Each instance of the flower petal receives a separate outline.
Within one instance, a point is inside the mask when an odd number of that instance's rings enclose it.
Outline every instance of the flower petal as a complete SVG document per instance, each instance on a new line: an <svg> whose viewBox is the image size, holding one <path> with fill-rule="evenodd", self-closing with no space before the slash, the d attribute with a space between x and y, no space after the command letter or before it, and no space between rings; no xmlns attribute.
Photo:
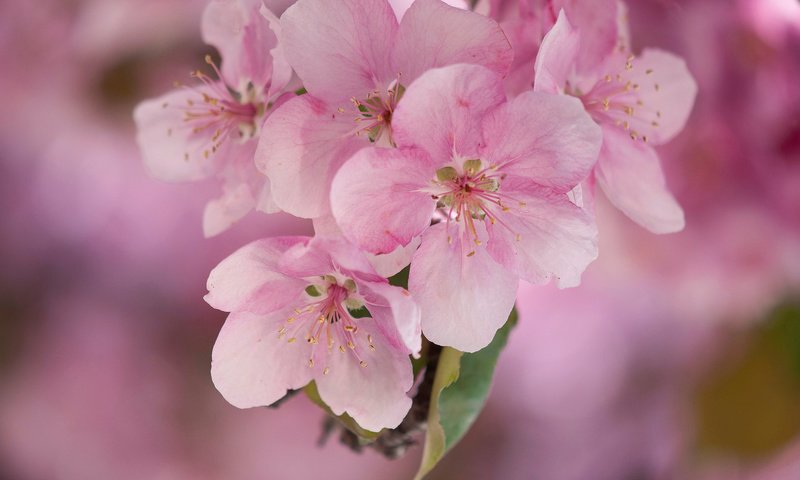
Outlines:
<svg viewBox="0 0 800 480"><path fill-rule="evenodd" d="M266 315L259 315L248 313L234 313L229 316L222 328L213 349L211 373L212 379L216 387L229 403L239 408L246 408L270 405L284 396L288 390L302 387L312 380L314 371L306 366L312 348L303 341L292 344L278 338L277 330L290 314L291 310L274 312Z"/></svg>
<svg viewBox="0 0 800 480"><path fill-rule="evenodd" d="M321 237L316 237L306 244L299 244L288 250L279 261L280 272L296 277L310 277L320 275L324 275L338 271L344 274L354 276L371 281L381 281L385 280L376 273L364 253L355 246L341 238Z"/></svg>
<svg viewBox="0 0 800 480"><path fill-rule="evenodd" d="M389 253L385 254L372 254L364 251L369 262L380 277L387 278L394 276L410 264L413 255L419 246L421 241L420 237L416 237L406 246L401 246ZM327 215L313 219L313 224L315 236L320 237L339 238L343 237L342 231L335 219L332 215Z"/></svg>
<svg viewBox="0 0 800 480"><path fill-rule="evenodd" d="M201 93L188 89L178 89L157 98L144 101L137 106L134 112L134 118L137 128L137 142L142 154L145 165L151 175L160 180L178 182L194 181L207 178L215 172L216 165L215 156L203 155L212 143L210 136L194 133L186 124L182 107L200 97Z"/></svg>
<svg viewBox="0 0 800 480"><path fill-rule="evenodd" d="M292 247L303 244L308 241L308 237L274 237L255 241L243 247L224 260L211 271L207 283L208 293L203 299L213 307L225 311L245 311L263 314L274 311L291 304L306 286L306 282L286 276L279 272L279 260Z"/></svg>
<svg viewBox="0 0 800 480"><path fill-rule="evenodd" d="M453 347L464 352L473 352L481 349L490 343L495 333L505 322L514 304L519 277L494 261L482 247L474 248L475 254L470 257L466 256L472 249L471 245L463 245L460 238L454 238L452 244L448 240L447 227L443 224L438 224L427 230L423 237L422 244L412 261L409 282L409 289L422 311L422 328L426 338L439 345ZM483 225L475 225L482 230Z"/></svg>
<svg viewBox="0 0 800 480"><path fill-rule="evenodd" d="M416 0L404 15L399 30L393 54L395 74L399 73L406 86L429 69L462 63L481 65L504 77L508 72L513 59L513 51L509 42L498 23L491 19L473 12L451 6L440 0Z"/></svg>
<svg viewBox="0 0 800 480"><path fill-rule="evenodd" d="M399 21L400 19L401 21L406 12L416 0L389 0L389 2L396 15ZM463 0L442 0L447 4L460 9L467 10L469 7L467 3Z"/></svg>
<svg viewBox="0 0 800 480"><path fill-rule="evenodd" d="M398 146L417 146L424 150L438 163L448 164L454 153L469 158L477 155L479 146L482 141L480 127L481 121L487 112L505 101L505 95L501 79L495 73L481 66L463 64L430 70L410 85L394 114L392 122L394 138Z"/></svg>
<svg viewBox="0 0 800 480"><path fill-rule="evenodd" d="M426 153L417 149L398 149L366 148L358 152L340 169L333 182L331 193L331 205L333 214L346 237L369 252L377 254L392 252L398 247L407 245L429 225L436 203L424 189L435 176L436 167Z"/></svg>
<svg viewBox="0 0 800 480"><path fill-rule="evenodd" d="M227 184L223 186L223 192L222 196L209 202L204 209L203 220L203 227L204 237L209 238L215 236L225 231L252 210L256 202L248 185L244 184L227 185Z"/></svg>
<svg viewBox="0 0 800 480"><path fill-rule="evenodd" d="M281 18L281 39L286 56L310 93L331 102L348 99L352 97L362 98L377 87L379 82L395 77L390 64L390 54L398 27L398 22L387 0L300 0L286 11Z"/></svg>
<svg viewBox="0 0 800 480"><path fill-rule="evenodd" d="M269 51L277 45L277 38L265 17L260 14L261 0L214 0L207 5L202 18L203 41L214 46L220 53L222 60L222 73L229 84L236 89L249 80L256 86L263 86L270 80L272 73L272 58Z"/></svg>
<svg viewBox="0 0 800 480"><path fill-rule="evenodd" d="M269 177L274 201L281 209L293 215L304 218L313 218L329 212L330 184L336 172L343 162L359 149L368 144L353 134L353 124L321 101L309 95L303 95L292 99L275 110L266 120L255 156L257 167Z"/></svg>
<svg viewBox="0 0 800 480"><path fill-rule="evenodd" d="M596 69L602 61L602 59L612 51L617 44L618 38L618 0L594 0L590 1L578 0L561 0L561 7L568 13L570 21L581 33L581 42L576 61L579 72L590 72Z"/></svg>
<svg viewBox="0 0 800 480"><path fill-rule="evenodd" d="M570 22L565 12L561 10L555 24L549 32L544 36L535 61L535 69L534 90L551 93L563 93L565 87L570 76L574 74L580 49L580 41L581 37L578 31Z"/></svg>
<svg viewBox="0 0 800 480"><path fill-rule="evenodd" d="M654 233L670 233L682 230L685 224L683 210L667 188L658 157L653 148L639 141L632 140L625 132L618 128L607 126L603 128L604 142L599 161L595 170L595 178L609 200L634 221Z"/></svg>
<svg viewBox="0 0 800 480"><path fill-rule="evenodd" d="M391 340L393 347L400 350L407 349L410 354L418 355L421 348L421 318L420 309L407 290L389 284L385 282L362 282L359 286L359 290L365 297L369 303L368 307L378 327L382 331L384 336Z"/></svg>
<svg viewBox="0 0 800 480"><path fill-rule="evenodd" d="M335 350L327 355L326 365L329 370L327 375L318 376L316 380L320 396L336 415L347 412L361 427L371 431L397 427L410 409L412 401L407 394L413 384L413 375L411 363L408 355L391 347L370 321L359 321L359 336L362 332L372 334L375 351L363 348L357 353L366 366L360 366L359 361L349 349L344 353Z"/></svg>
<svg viewBox="0 0 800 480"><path fill-rule="evenodd" d="M637 108L637 113L631 123L631 129L635 130L641 135L645 135L651 143L658 145L668 142L682 130L691 112L697 91L697 85L682 58L667 52L655 49L646 49L639 57L633 60L633 68L630 72L629 80L639 85L639 97L644 105Z"/></svg>
<svg viewBox="0 0 800 480"><path fill-rule="evenodd" d="M372 254L368 254L367 256L378 274L383 277L388 278L394 276L410 264L412 258L421 243L421 237L416 237L406 246L399 246L393 251L389 253L376 255Z"/></svg>
<svg viewBox="0 0 800 480"><path fill-rule="evenodd" d="M487 248L491 256L499 263L517 273L523 280L533 283L544 283L554 276L561 288L579 285L582 272L597 256L597 229L592 216L572 202L567 193L553 191L542 187L530 179L518 177L508 177L501 183L501 192L506 193L520 203L511 204L508 212L496 212L499 221L489 227L490 238Z"/></svg>
<svg viewBox="0 0 800 480"><path fill-rule="evenodd" d="M602 141L602 132L585 111L580 100L571 97L538 92L526 92L491 112L484 121L485 153L483 157L491 164L497 165L502 173L528 178L540 184L564 192L571 190L588 176L596 161Z"/></svg>

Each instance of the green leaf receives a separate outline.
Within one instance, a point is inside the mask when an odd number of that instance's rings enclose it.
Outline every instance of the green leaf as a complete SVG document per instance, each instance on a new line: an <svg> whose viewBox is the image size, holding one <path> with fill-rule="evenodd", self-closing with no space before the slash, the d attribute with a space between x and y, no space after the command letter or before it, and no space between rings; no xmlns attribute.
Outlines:
<svg viewBox="0 0 800 480"><path fill-rule="evenodd" d="M493 340L486 348L474 353L464 353L448 347L442 350L435 374L428 417L428 427L421 465L415 479L420 480L433 469L449 450L453 448L473 424L483 407L488 396L496 364L500 353L506 345L509 333L517 323L517 312L513 309L505 325L498 331Z"/></svg>
<svg viewBox="0 0 800 480"><path fill-rule="evenodd" d="M367 444L379 436L380 432L374 432L364 429L350 416L346 413L336 416L320 397L318 390L314 381L312 381L303 389L309 399L328 413L327 414L336 419L345 427L354 433Z"/></svg>
<svg viewBox="0 0 800 480"><path fill-rule="evenodd" d="M407 289L408 287L408 281L410 270L410 266L406 266L405 268L393 276L388 279L391 285Z"/></svg>

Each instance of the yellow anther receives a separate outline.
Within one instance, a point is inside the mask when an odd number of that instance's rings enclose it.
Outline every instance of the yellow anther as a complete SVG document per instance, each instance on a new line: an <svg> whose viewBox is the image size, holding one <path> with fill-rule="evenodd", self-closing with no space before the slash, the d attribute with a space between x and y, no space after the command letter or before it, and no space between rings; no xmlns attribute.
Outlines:
<svg viewBox="0 0 800 480"><path fill-rule="evenodd" d="M359 363L361 367L366 367L367 365L367 363L366 362L362 360L363 361L359 361L361 362Z"/></svg>

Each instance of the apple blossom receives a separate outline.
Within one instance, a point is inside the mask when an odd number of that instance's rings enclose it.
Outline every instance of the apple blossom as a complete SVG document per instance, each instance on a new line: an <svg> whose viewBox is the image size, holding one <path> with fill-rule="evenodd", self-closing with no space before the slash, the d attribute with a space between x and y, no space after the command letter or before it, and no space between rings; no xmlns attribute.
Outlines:
<svg viewBox="0 0 800 480"><path fill-rule="evenodd" d="M615 20L624 10L624 5L616 0L484 0L478 8L500 23L514 49L514 59L509 75L505 82L507 92L513 96L530 89L534 80L534 63L543 38L555 24L559 12L562 8L582 32L586 32L579 49L577 63L584 69L594 68L616 45L619 32Z"/></svg>
<svg viewBox="0 0 800 480"><path fill-rule="evenodd" d="M278 19L257 0L214 0L207 7L203 16L202 27L204 40L217 48L223 60L220 71L209 55L205 59L220 79L216 80L198 70L191 75L201 82L196 86L184 86L155 99L145 101L136 108L134 115L138 130L137 139L146 164L152 174L162 180L184 182L214 177L222 183L223 196L208 203L203 217L203 228L206 236L213 236L225 230L255 207L266 212L278 211L272 206L269 183L255 168L253 159L262 122L281 95L291 76L291 70L284 60L277 43Z"/></svg>
<svg viewBox="0 0 800 480"><path fill-rule="evenodd" d="M409 354L418 354L421 345L419 309L406 290L391 285L375 273L365 256L355 247L341 240L300 237L275 237L254 242L242 248L221 263L210 274L206 301L215 308L231 312L215 344L212 357L212 377L216 386L229 402L240 408L269 405L283 397L289 389L299 389L314 379L322 398L335 414L349 413L363 428L376 431L397 426L410 408L411 400L406 394L412 388L413 378Z"/></svg>
<svg viewBox="0 0 800 480"><path fill-rule="evenodd" d="M633 220L656 234L680 231L684 225L683 211L666 186L657 153L652 146L666 143L681 131L687 120L693 104L697 87L683 60L676 56L656 49L647 49L638 57L630 54L628 46L623 44L606 56L601 66L590 70L582 69L577 61L583 33L572 26L562 10L554 27L544 39L536 61L535 91L561 93L579 98L587 111L603 130L603 146L593 176L611 202Z"/></svg>
<svg viewBox="0 0 800 480"><path fill-rule="evenodd" d="M507 103L501 78L484 66L458 65L431 70L412 83L394 114L392 126L398 149L366 148L359 151L341 168L332 185L332 210L346 237L371 253L388 253L422 235L422 244L412 258L409 287L423 311L422 329L431 342L473 352L488 344L513 307L518 277L540 284L555 276L562 286L576 285L584 268L596 257L595 226L590 216L569 200L568 193L589 175L600 147L600 130L587 115L578 100L551 94L528 92ZM433 217L438 223L428 229Z"/></svg>
<svg viewBox="0 0 800 480"><path fill-rule="evenodd" d="M300 0L286 11L281 20L281 41L288 60L302 81L309 94L292 99L281 107L265 122L263 135L255 157L258 166L270 179L276 204L284 211L300 217L313 218L328 213L330 183L339 166L356 151L372 143L384 146L393 146L392 116L409 84L428 69L456 63L469 63L483 65L502 75L507 72L513 55L508 41L497 23L481 15L450 6L440 0L416 0L398 21L388 0Z"/></svg>

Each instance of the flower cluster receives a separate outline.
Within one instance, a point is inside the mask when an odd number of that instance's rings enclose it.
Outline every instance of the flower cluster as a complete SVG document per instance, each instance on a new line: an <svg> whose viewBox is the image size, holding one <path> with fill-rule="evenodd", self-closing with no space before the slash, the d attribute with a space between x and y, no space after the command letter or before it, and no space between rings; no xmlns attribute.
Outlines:
<svg viewBox="0 0 800 480"><path fill-rule="evenodd" d="M194 82L137 107L138 141L148 168L156 177L173 182L217 178L223 194L206 206L203 225L207 237L220 233L252 210L286 213L314 220L316 237L270 237L243 247L211 271L206 299L211 306L230 313L213 350L212 378L223 396L239 408L268 405L312 381L333 414L348 414L365 429L395 428L409 411L414 380L411 357L419 356L424 341L473 353L489 344L512 310L519 280L541 285L553 279L562 287L578 286L582 272L598 256L594 201L598 185L608 199L635 222L658 234L682 229L683 212L666 187L655 147L669 141L684 127L697 89L681 58L656 49L632 55L624 5L616 0L591 2L491 0L468 4L457 0L296 0L287 9L262 0L212 0L203 17L203 37L219 51L220 65L206 56L211 73L193 72ZM410 265L407 291L386 279Z"/></svg>

